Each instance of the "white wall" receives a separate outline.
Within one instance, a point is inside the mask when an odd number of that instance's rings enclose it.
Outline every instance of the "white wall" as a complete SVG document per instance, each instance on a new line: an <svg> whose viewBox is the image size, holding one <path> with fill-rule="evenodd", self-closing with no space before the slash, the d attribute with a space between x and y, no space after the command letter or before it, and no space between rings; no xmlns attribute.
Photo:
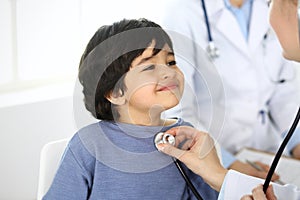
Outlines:
<svg viewBox="0 0 300 200"><path fill-rule="evenodd" d="M39 102L0 108L0 134L2 139L0 141L0 156L1 160L0 171L0 199L11 200L36 199L39 167L39 156L42 146L49 141L55 140L72 136L76 129L74 124L73 115L73 103L71 97L64 97L56 99L43 101Z"/></svg>
<svg viewBox="0 0 300 200"><path fill-rule="evenodd" d="M0 137L1 135L0 146L0 200L34 200L37 196L37 192L39 169L40 152L43 146L48 142L65 138L70 138L79 128L96 121L84 107L82 89L81 85L77 82L73 82L38 88L20 92L0 95Z"/></svg>

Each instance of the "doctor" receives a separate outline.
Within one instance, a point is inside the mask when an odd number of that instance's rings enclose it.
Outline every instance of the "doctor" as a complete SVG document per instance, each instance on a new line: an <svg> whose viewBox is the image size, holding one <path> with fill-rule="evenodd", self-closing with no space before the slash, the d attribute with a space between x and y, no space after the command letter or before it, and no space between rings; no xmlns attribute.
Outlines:
<svg viewBox="0 0 300 200"><path fill-rule="evenodd" d="M283 49L283 56L288 59L300 62L300 0L273 0L271 3L270 13L269 14L270 22L280 42ZM263 193L263 189L261 184L252 190L252 195L246 195L242 198L243 200L256 199L274 199L274 191L269 187L267 191L267 197ZM300 156L300 148L299 146L292 151L295 156ZM292 193L292 191L287 191L288 193Z"/></svg>
<svg viewBox="0 0 300 200"><path fill-rule="evenodd" d="M183 162L187 167L200 176L212 187L217 189L220 193L218 199L221 200L235 200L243 198L243 200L256 199L262 200L267 198L270 199L275 199L274 195L279 199L296 200L300 200L300 189L292 185L285 185L283 186L272 182L272 187L267 188L266 197L263 195L261 183L262 185L265 180L243 174L233 170L228 170L222 167L219 160L214 147L214 141L207 133L201 132L191 127L181 126L168 130L166 133L174 135L176 139L176 143L181 144L182 140L186 142L183 146L185 148L179 149L169 144L159 144L158 148L160 151L176 158ZM254 187L253 196L245 196L245 194L250 194ZM257 188L256 186L260 184Z"/></svg>
<svg viewBox="0 0 300 200"><path fill-rule="evenodd" d="M215 0L203 1L206 5L204 10L202 0L173 0L167 8L161 24L167 29L175 31L188 37L205 49L210 48L209 53L223 83L225 97L218 97L212 100L214 94L220 94L214 91L207 91L207 84L212 78L202 77L201 70L202 64L197 51L193 51L193 60L186 61L183 57L177 57L178 64L185 73L187 83L194 97L183 97L181 105L172 112L166 114L175 116L181 113L183 118L195 124L197 128L206 130L227 150L233 154L245 147L250 147L268 151L276 151L283 137L291 123L299 105L299 99L297 94L300 90L294 82L295 75L294 66L282 57L280 44L268 23L268 6L265 0ZM227 167L252 175L260 176L251 172L240 163L226 157L223 161ZM287 154L293 154L293 150L300 146L300 137L295 136L289 144ZM222 121L219 129L211 125L214 120ZM206 19L204 13L206 9L208 23L205 23ZM185 48L182 46L175 44L175 48ZM215 47L219 48L217 52L213 51ZM295 157L300 158L296 153ZM296 134L300 134L299 129Z"/></svg>

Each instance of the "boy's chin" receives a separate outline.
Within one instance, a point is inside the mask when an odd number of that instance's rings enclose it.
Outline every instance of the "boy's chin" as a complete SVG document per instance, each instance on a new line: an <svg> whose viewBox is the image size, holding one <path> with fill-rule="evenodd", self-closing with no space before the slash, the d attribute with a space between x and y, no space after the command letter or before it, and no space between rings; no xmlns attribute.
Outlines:
<svg viewBox="0 0 300 200"><path fill-rule="evenodd" d="M175 102L170 102L168 105L164 105L156 104L151 107L149 111L150 113L157 112L163 112L168 110L178 105L179 102L177 101Z"/></svg>

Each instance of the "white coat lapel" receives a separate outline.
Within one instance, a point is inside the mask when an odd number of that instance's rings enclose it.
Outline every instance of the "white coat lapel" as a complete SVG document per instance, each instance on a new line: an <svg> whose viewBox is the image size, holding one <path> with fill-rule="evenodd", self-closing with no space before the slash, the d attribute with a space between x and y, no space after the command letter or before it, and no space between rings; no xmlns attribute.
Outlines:
<svg viewBox="0 0 300 200"><path fill-rule="evenodd" d="M257 48L260 44L263 39L265 34L267 33L269 29L268 14L268 7L266 2L262 0L257 0L253 2L252 13L250 23L250 29L248 41L249 41L249 47L251 51L251 52L255 52Z"/></svg>
<svg viewBox="0 0 300 200"><path fill-rule="evenodd" d="M249 52L247 41L245 39L240 29L239 25L237 21L231 12L225 8L224 9L219 18L216 25L217 30L221 32L228 40L229 41L244 54L249 57L250 57Z"/></svg>

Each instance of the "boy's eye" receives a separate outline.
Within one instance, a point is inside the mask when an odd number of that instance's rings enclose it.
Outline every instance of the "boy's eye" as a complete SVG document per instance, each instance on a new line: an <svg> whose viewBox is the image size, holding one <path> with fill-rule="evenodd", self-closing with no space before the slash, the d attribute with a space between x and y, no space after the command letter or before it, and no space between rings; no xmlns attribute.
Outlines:
<svg viewBox="0 0 300 200"><path fill-rule="evenodd" d="M171 66L176 65L176 61L174 60L175 61L168 62L168 66Z"/></svg>
<svg viewBox="0 0 300 200"><path fill-rule="evenodd" d="M152 70L155 69L155 65L149 65L151 66L146 66L142 71Z"/></svg>

